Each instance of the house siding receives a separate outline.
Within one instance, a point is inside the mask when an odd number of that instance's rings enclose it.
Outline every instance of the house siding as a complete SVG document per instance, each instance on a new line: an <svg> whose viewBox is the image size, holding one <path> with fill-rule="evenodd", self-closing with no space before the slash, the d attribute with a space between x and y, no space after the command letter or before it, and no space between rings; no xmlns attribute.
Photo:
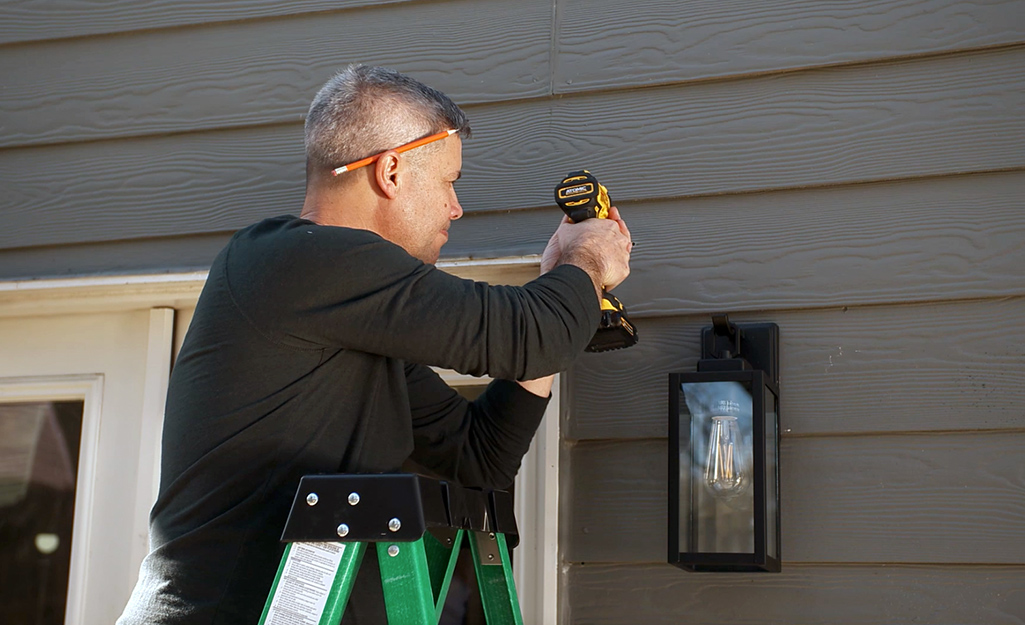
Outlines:
<svg viewBox="0 0 1025 625"><path fill-rule="evenodd" d="M616 290L639 329L641 342L631 349L582 357L565 377L562 465L562 617L566 623L893 623L920 622L1025 623L1025 203L1025 8L1020 1L880 0L858 3L733 0L717 2L538 0L176 3L113 2L87 11L84 2L28 2L4 8L0 25L0 180L0 280L73 274L153 272L205 267L232 231L263 217L297 211L303 198L302 117L312 93L334 70L351 61L390 65L442 89L466 107L476 132L464 149L463 219L454 224L446 258L539 254L560 216L550 191L561 174L586 166L607 185L637 241L631 278ZM782 574L694 574L666 565L667 373L692 369L698 356L698 331L720 310L736 321L774 321L781 327Z"/></svg>

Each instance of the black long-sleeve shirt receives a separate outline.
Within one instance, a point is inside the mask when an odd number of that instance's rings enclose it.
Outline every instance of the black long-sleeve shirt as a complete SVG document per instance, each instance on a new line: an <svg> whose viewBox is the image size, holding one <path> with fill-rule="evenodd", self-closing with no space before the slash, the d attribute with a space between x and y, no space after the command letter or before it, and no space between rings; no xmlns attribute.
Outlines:
<svg viewBox="0 0 1025 625"><path fill-rule="evenodd" d="M143 564L138 585L120 623L257 623L282 551L278 539L301 475L395 471L408 457L425 468L466 485L505 487L511 483L548 402L507 380L537 378L565 369L591 338L600 315L590 277L577 267L561 266L522 287L493 286L455 278L408 255L403 249L368 231L326 226L288 216L265 220L236 234L214 262L170 381L164 425L160 493L151 515L151 552ZM426 365L497 378L477 402L465 402ZM362 574L349 604L355 614L372 614L379 594Z"/></svg>

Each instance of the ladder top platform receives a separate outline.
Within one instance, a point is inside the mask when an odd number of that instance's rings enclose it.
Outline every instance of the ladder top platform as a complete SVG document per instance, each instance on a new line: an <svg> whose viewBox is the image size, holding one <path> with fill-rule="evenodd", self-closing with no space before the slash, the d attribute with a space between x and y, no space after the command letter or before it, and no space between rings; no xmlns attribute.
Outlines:
<svg viewBox="0 0 1025 625"><path fill-rule="evenodd" d="M356 474L310 475L302 477L281 538L282 542L411 542L420 539L428 529L447 530L461 529L505 534L511 547L518 543L518 537L511 495L505 491L464 487L447 481L410 473Z"/></svg>

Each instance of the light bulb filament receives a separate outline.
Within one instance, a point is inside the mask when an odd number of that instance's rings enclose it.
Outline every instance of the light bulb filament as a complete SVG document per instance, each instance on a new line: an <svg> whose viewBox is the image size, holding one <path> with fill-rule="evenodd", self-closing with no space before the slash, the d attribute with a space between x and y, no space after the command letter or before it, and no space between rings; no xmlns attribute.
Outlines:
<svg viewBox="0 0 1025 625"><path fill-rule="evenodd" d="M747 484L742 450L738 450L737 446L743 444L740 440L737 418L732 416L713 416L708 448L708 457L704 475L706 484L716 497L725 500L731 499L742 492Z"/></svg>

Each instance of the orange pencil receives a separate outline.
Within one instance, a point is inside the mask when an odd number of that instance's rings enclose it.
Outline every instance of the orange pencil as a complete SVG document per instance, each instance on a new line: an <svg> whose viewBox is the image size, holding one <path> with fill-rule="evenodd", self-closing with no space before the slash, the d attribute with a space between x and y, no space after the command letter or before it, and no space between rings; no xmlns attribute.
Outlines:
<svg viewBox="0 0 1025 625"><path fill-rule="evenodd" d="M402 153L438 140L446 138L459 131L456 129L449 129L405 144L394 149L397 153ZM384 152L365 158L332 170L332 174L336 176L369 164L375 162Z"/></svg>

